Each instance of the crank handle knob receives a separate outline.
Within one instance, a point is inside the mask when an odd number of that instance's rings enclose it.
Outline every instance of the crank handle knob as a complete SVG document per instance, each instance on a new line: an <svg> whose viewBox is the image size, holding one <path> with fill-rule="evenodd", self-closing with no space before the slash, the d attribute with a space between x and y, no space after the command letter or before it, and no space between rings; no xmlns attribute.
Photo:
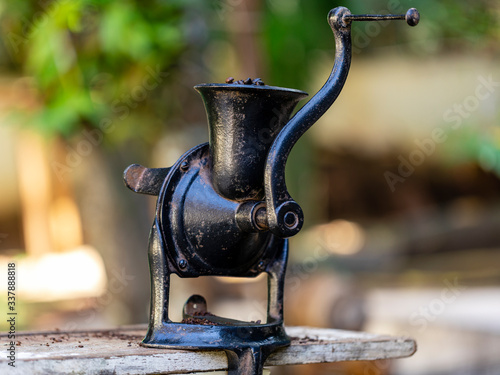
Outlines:
<svg viewBox="0 0 500 375"><path fill-rule="evenodd" d="M405 19L408 25L413 27L414 26L418 25L418 24L420 20L420 15L417 9L415 8L410 8L405 15Z"/></svg>

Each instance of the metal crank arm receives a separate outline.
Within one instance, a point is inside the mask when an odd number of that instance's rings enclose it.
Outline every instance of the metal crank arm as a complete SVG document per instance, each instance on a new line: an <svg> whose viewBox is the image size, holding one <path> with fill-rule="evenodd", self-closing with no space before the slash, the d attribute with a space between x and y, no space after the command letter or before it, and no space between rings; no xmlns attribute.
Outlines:
<svg viewBox="0 0 500 375"><path fill-rule="evenodd" d="M301 207L293 200L288 192L285 181L285 168L289 153L298 140L329 108L339 95L347 78L351 62L351 21L406 20L411 27L418 24L420 15L417 10L413 8L403 15L353 15L346 7L338 7L331 10L328 15L328 21L334 35L336 45L335 62L328 80L315 96L310 99L283 128L274 141L267 156L264 178L265 186L267 227L276 235L282 238L291 237L299 232L303 224L303 213Z"/></svg>

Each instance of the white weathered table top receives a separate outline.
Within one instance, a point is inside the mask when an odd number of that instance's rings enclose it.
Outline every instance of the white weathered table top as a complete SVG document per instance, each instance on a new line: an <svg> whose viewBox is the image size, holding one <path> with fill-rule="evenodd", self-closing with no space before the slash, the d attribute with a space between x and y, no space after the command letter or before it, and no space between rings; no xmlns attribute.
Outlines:
<svg viewBox="0 0 500 375"><path fill-rule="evenodd" d="M7 366L8 360L4 354L0 358L0 369L10 369L9 374L135 374L173 374L191 372L208 372L227 369L227 362L225 353L221 351L195 351L145 348L138 345L147 331L144 326L132 326L114 330L104 331L54 332L22 332L16 335L16 368ZM271 366L360 360L372 360L396 358L411 356L416 351L416 342L411 339L377 335L359 332L302 327L287 327L286 331L292 339L291 345L272 354L266 362L266 366ZM8 339L6 334L0 334L3 354L7 352Z"/></svg>

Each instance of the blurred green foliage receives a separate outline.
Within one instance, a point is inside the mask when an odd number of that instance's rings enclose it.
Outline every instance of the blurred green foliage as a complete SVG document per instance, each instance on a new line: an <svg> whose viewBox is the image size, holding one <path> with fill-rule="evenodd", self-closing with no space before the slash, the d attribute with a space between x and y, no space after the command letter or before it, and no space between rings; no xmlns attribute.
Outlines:
<svg viewBox="0 0 500 375"><path fill-rule="evenodd" d="M264 28L261 35L269 66L270 74L274 83L278 86L304 88L308 86L307 81L310 77L308 73L314 62L310 54L317 49L331 51L333 57L334 41L327 20L327 15L330 9L342 5L342 1L320 0L316 1L294 0L267 0L268 11L264 13Z"/></svg>
<svg viewBox="0 0 500 375"><path fill-rule="evenodd" d="M445 50L459 50L485 48L495 48L498 52L498 43L500 40L500 5L498 1L492 0L479 0L472 2L464 0L443 0L438 2L430 0L422 0L415 3L429 19L429 26L432 32L430 37L439 42L441 48Z"/></svg>
<svg viewBox="0 0 500 375"><path fill-rule="evenodd" d="M277 84L289 87L304 87L310 77L309 70L314 67L314 51L319 50L329 52L333 50L334 43L326 19L329 10L337 6L347 6L353 14L376 13L384 14L395 13L403 14L411 7L417 7L421 14L421 21L416 29L409 28L404 22L387 22L381 23L357 22L353 23L353 52L358 55L365 56L387 47L417 56L466 51L485 52L500 52L500 2L492 0L480 0L472 2L464 0L367 0L360 2L354 2L323 0L308 1L304 0L267 0L264 15L264 29L261 35L270 69L270 75Z"/></svg>
<svg viewBox="0 0 500 375"><path fill-rule="evenodd" d="M209 33L213 37L226 39L225 28L234 11L244 0L214 0L207 2L199 0L26 0L20 1L0 0L1 35L3 55L0 50L0 62L8 71L32 77L40 104L22 123L35 127L44 134L70 137L81 132L82 127L104 128L119 124L109 137L119 143L134 135L153 142L163 126L162 119L183 115L177 96L168 84L179 72L178 67L186 51L192 49L203 61L203 52L199 44L200 34ZM436 54L462 49L498 52L500 43L500 6L497 1L479 0L472 3L464 0L370 0L349 3L333 0L261 0L261 28L258 36L269 74L264 81L281 86L307 89L315 67L316 51L333 53L333 39L326 20L329 9L341 5L349 7L353 13L379 13L402 12L413 6L418 7L423 16L418 30L411 30L402 22L389 22L375 30L372 23L355 23L353 33L354 52L362 56L389 46L415 54ZM211 29L203 26L203 22L218 24ZM196 11L198 18L190 17ZM136 125L148 123L146 127Z"/></svg>
<svg viewBox="0 0 500 375"><path fill-rule="evenodd" d="M188 46L186 30L186 11L201 3L196 1L126 0L121 1L105 0L27 0L19 1L3 0L0 5L3 47L11 55L6 65L8 69L32 77L41 105L23 122L35 127L44 134L69 137L81 131L82 127L95 127L108 130L114 121L120 120L120 127L113 127L112 137L118 140L126 138L133 134L154 137L158 130L158 120L154 118L159 106L168 110L169 94L160 89L175 73L177 63ZM137 128L137 125L149 120L152 126Z"/></svg>
<svg viewBox="0 0 500 375"><path fill-rule="evenodd" d="M404 14L410 7L416 7L421 15L421 21L416 29L411 28L404 22L354 22L352 27L353 52L357 60L375 54L388 56L402 54L415 58L430 57L435 58L447 54L461 56L473 54L479 58L494 59L500 52L500 2L495 0L480 0L472 2L465 0L366 0L357 2L318 0L313 1L299 0L266 0L267 9L264 13L264 29L261 35L273 83L281 86L298 88L307 90L320 88L311 87L310 80L318 74L315 56L333 56L334 42L325 17L334 6L346 6L355 14ZM481 118L473 118L468 122L470 126L466 127L458 134L450 135L450 139L442 148L444 154L449 155L442 160L456 164L476 161L486 170L496 169L496 173L500 176L500 137L497 130L499 126L491 126L482 122ZM306 152L299 156L303 159Z"/></svg>

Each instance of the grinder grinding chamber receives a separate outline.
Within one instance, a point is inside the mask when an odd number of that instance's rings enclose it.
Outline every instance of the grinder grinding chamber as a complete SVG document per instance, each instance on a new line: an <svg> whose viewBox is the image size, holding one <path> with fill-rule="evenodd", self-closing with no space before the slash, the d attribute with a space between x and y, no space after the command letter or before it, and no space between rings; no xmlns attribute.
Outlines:
<svg viewBox="0 0 500 375"><path fill-rule="evenodd" d="M288 192L285 183L285 166L289 153L299 138L311 127L334 102L346 81L351 61L351 22L359 20L405 19L410 26L418 24L419 13L413 8L404 15L352 15L347 8L339 7L329 12L328 21L334 33L336 48L334 67L325 85L290 119L296 104L308 94L301 91L277 87L234 84L203 84L195 87L204 100L209 126L209 143L196 146L187 152L170 168L149 169L138 165L132 165L125 171L124 178L126 185L135 192L158 196L156 214L149 241L149 258L151 277L151 303L149 329L142 345L149 347L188 349L221 349L227 351L229 374L261 374L264 362L271 352L290 343L283 326L283 292L288 250L288 238L298 233L303 225L303 212ZM268 302L267 319L264 323L245 322L214 316L206 312L206 299L197 295L190 297L184 307L184 323L172 322L169 317L168 308L170 274L174 273L180 277L221 276L254 277L264 272L268 274Z"/></svg>

